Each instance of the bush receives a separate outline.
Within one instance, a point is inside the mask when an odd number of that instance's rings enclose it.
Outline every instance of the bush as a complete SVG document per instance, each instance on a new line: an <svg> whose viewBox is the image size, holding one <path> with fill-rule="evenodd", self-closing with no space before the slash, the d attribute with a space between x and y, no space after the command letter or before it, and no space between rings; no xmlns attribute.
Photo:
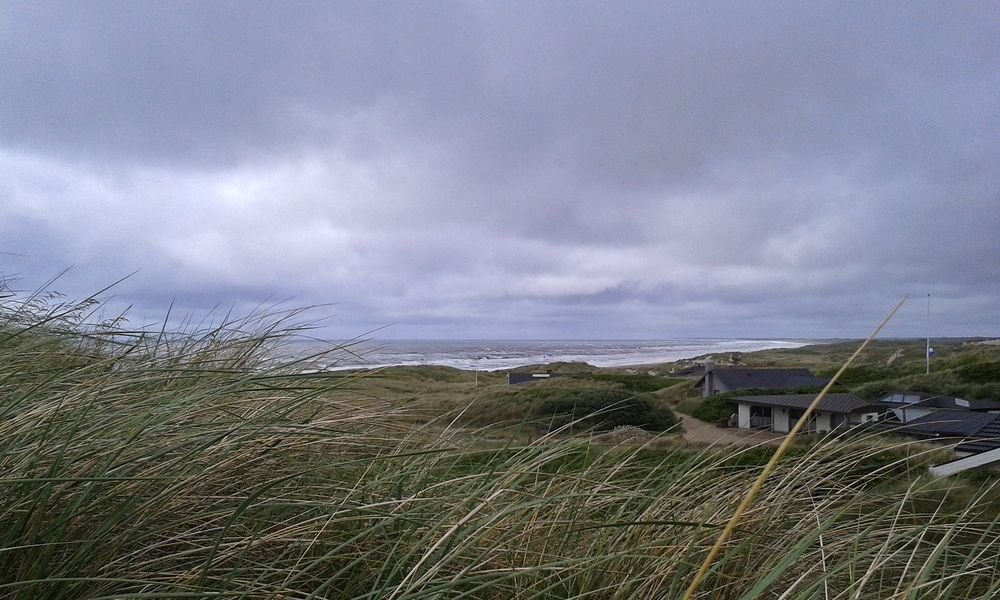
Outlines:
<svg viewBox="0 0 1000 600"><path fill-rule="evenodd" d="M539 418L551 418L551 425L554 429L578 420L573 429L594 428L598 430L608 430L618 426L634 426L653 431L663 431L677 424L677 418L669 408L660 405L646 395L637 396L625 389L592 389L576 392L550 396L540 400L533 406L532 413Z"/></svg>
<svg viewBox="0 0 1000 600"><path fill-rule="evenodd" d="M905 374L911 374L915 372L912 368L905 368L899 365L892 367L861 365L849 367L838 379L838 386L856 386L872 382L882 381L889 378L898 377ZM838 371L840 367L830 367L830 368L817 371L817 376L831 378Z"/></svg>
<svg viewBox="0 0 1000 600"><path fill-rule="evenodd" d="M989 380L990 367L981 368L982 364L962 368L965 372L960 374L958 369L933 372L928 375L921 374L888 380L871 382L854 387L851 392L864 399L873 400L878 399L893 391L905 390L935 394L951 395L968 399L985 399L1000 400L1000 380ZM981 378L983 383L973 383L968 380Z"/></svg>
<svg viewBox="0 0 1000 600"><path fill-rule="evenodd" d="M962 382L969 383L987 384L1000 382L1000 361L996 362L987 362L958 367L956 370L957 374Z"/></svg>
<svg viewBox="0 0 1000 600"><path fill-rule="evenodd" d="M646 374L608 373L597 373L592 378L597 381L606 381L620 384L627 389L638 393L653 392L676 384L680 380Z"/></svg>
<svg viewBox="0 0 1000 600"><path fill-rule="evenodd" d="M737 412L734 405L726 401L725 397L720 395L711 397L703 400L699 404L691 413L692 416L706 422L714 423L727 420L732 413Z"/></svg>

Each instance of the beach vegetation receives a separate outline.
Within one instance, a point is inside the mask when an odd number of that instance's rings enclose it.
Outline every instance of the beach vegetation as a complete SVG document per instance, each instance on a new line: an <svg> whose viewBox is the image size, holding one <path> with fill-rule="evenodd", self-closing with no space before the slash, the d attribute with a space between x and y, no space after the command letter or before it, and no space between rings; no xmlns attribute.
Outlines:
<svg viewBox="0 0 1000 600"><path fill-rule="evenodd" d="M605 381L617 383L630 391L638 393L655 392L665 388L670 387L684 380L676 378L668 378L663 376L644 373L625 373L618 371L609 371L607 372L597 372L592 375L593 379L597 381Z"/></svg>
<svg viewBox="0 0 1000 600"><path fill-rule="evenodd" d="M654 443L604 443L593 431L603 422L582 410L581 397L598 411L626 405L649 416L661 394L639 396L615 382L547 382L513 390L498 381L477 382L473 375L433 369L416 386L436 393L444 389L523 398L518 410L547 415L552 427L529 441L509 437L498 446L483 440L509 424L462 424L463 411L474 406L422 402L393 374L318 371L342 350L334 347L309 355L295 354L287 343L313 326L306 312L276 308L172 330L132 330L124 318L102 318L100 302L68 303L59 298L2 293L0 308L0 597L15 599L207 598L428 599L676 598L681 595L736 504L770 455L767 447L702 447ZM993 598L1000 592L1000 518L994 474L935 480L924 469L938 451L869 433L850 437L825 436L795 447L775 472L709 574L699 598L725 600L843 598Z"/></svg>
<svg viewBox="0 0 1000 600"><path fill-rule="evenodd" d="M622 426L632 426L651 431L661 431L673 428L677 425L677 419L668 403L649 393L637 393L617 382L582 376L553 378L548 380L516 385L501 385L484 388L462 407L452 402L453 410L461 410L459 422L483 426L494 426L501 423L518 424L536 431L561 430L570 423L574 423L564 432L577 431L587 428L602 430Z"/></svg>
<svg viewBox="0 0 1000 600"><path fill-rule="evenodd" d="M672 410L664 404L658 402L648 394L637 395L628 389L617 388L603 389L598 388L571 393L562 393L534 401L531 412L538 417L548 419L552 427L567 428L571 431L584 429L606 430L624 426L636 427L650 431L666 431L676 426L678 421Z"/></svg>
<svg viewBox="0 0 1000 600"><path fill-rule="evenodd" d="M728 396L717 395L708 398L691 401L682 405L684 410L689 410L691 416L706 422L716 424L725 423L728 419L735 411L735 405L727 401Z"/></svg>

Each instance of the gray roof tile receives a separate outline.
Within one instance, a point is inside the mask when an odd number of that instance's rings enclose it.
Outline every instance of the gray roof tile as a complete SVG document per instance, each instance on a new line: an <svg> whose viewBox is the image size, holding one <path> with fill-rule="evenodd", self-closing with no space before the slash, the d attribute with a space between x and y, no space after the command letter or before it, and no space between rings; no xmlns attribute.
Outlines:
<svg viewBox="0 0 1000 600"><path fill-rule="evenodd" d="M823 386L830 380L812 375L808 369L794 368L766 369L722 367L715 367L710 372L714 375L716 383L724 385L730 389L743 389L754 388L767 390L772 389L790 389ZM695 385L700 386L704 380L704 375Z"/></svg>
<svg viewBox="0 0 1000 600"><path fill-rule="evenodd" d="M735 403L745 403L763 406L778 406L805 410L811 404L817 394L790 394L784 395L743 396L730 398L729 401ZM822 399L817 409L829 412L848 414L868 410L876 410L882 406L878 404L873 404L862 400L851 394L845 393L829 393Z"/></svg>
<svg viewBox="0 0 1000 600"><path fill-rule="evenodd" d="M906 433L918 435L971 437L979 435L981 430L990 425L999 418L1000 414L959 411L942 411L932 413L900 425L896 428L902 433Z"/></svg>

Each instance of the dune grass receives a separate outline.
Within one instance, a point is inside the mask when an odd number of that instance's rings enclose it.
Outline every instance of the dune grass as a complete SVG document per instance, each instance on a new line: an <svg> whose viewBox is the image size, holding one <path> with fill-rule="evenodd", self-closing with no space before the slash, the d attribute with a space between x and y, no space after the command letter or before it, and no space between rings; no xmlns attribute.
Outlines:
<svg viewBox="0 0 1000 600"><path fill-rule="evenodd" d="M766 461L769 451L753 448L694 448L668 444L608 445L587 433L570 435L568 425L530 443L483 444L494 428L454 428L455 413L415 417L409 403L353 393L358 375L311 371L330 356L282 358L283 343L309 326L298 311L256 313L208 327L190 324L178 332L130 332L119 319L93 324L95 305L0 296L0 598L136 598L679 598L738 501ZM925 475L926 453L875 438L826 438L796 448L768 481L701 588L698 598L991 598L1000 591L996 481L992 478L934 480Z"/></svg>

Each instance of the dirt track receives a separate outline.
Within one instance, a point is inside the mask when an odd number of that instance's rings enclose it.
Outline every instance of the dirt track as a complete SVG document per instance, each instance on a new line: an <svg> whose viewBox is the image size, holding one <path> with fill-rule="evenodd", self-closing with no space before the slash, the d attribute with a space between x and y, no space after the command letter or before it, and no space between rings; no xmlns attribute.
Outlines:
<svg viewBox="0 0 1000 600"><path fill-rule="evenodd" d="M721 445L737 444L746 445L757 445L761 444L778 445L784 436L767 432L750 432L746 430L731 428L720 428L687 415L683 415L682 423L685 431L682 437L688 442Z"/></svg>

